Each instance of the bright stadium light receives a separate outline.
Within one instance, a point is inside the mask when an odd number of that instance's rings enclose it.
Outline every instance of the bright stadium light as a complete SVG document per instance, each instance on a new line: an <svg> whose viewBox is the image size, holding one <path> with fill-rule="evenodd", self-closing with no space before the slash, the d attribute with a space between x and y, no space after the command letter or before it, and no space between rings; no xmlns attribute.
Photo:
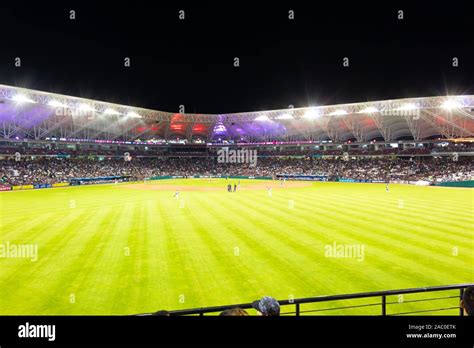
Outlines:
<svg viewBox="0 0 474 348"><path fill-rule="evenodd" d="M91 105L87 104L81 104L79 107L80 110L85 111L96 111Z"/></svg>
<svg viewBox="0 0 474 348"><path fill-rule="evenodd" d="M56 108L64 108L68 107L67 105L60 102L56 100L52 100L48 102L48 105Z"/></svg>
<svg viewBox="0 0 474 348"><path fill-rule="evenodd" d="M449 99L445 101L444 101L441 106L443 109L450 110L454 109L462 107L461 106L461 104L460 104L454 100Z"/></svg>
<svg viewBox="0 0 474 348"><path fill-rule="evenodd" d="M285 114L283 114L276 117L276 119L281 120L289 119L293 119L293 116L287 113Z"/></svg>
<svg viewBox="0 0 474 348"><path fill-rule="evenodd" d="M308 111L302 116L302 117L306 119L315 119L319 117L320 116L320 112L319 114L318 110L312 109Z"/></svg>
<svg viewBox="0 0 474 348"><path fill-rule="evenodd" d="M329 115L334 116L339 116L348 114L347 111L343 110L344 109L341 109L334 111L329 114Z"/></svg>
<svg viewBox="0 0 474 348"><path fill-rule="evenodd" d="M396 110L404 110L402 111L410 110L414 110L419 108L414 104L410 103L407 103L403 105Z"/></svg>
<svg viewBox="0 0 474 348"><path fill-rule="evenodd" d="M375 113L379 111L377 108L373 107L367 107L359 111L357 112L359 113Z"/></svg>
<svg viewBox="0 0 474 348"><path fill-rule="evenodd" d="M269 120L268 116L264 115L257 117L253 120L258 121L267 121Z"/></svg>
<svg viewBox="0 0 474 348"><path fill-rule="evenodd" d="M105 110L104 113L104 114L109 115L117 115L121 114L117 111L113 109L109 108Z"/></svg>
<svg viewBox="0 0 474 348"><path fill-rule="evenodd" d="M135 112L131 111L127 113L127 116L133 118L142 118L142 116L141 116Z"/></svg>
<svg viewBox="0 0 474 348"><path fill-rule="evenodd" d="M20 94L17 94L13 96L12 99L13 100L18 103L36 103L35 101L31 99L24 95Z"/></svg>

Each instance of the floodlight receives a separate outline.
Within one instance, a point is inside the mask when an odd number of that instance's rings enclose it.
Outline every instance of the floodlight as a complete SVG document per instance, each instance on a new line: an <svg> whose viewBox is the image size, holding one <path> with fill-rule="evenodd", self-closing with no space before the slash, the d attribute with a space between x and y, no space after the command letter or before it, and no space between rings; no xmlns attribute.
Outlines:
<svg viewBox="0 0 474 348"><path fill-rule="evenodd" d="M407 103L403 105L396 110L414 110L419 108L415 105L416 104L409 103Z"/></svg>
<svg viewBox="0 0 474 348"><path fill-rule="evenodd" d="M380 111L377 108L373 107L367 107L359 111L357 112L359 113L374 113Z"/></svg>
<svg viewBox="0 0 474 348"><path fill-rule="evenodd" d="M79 107L80 110L87 111L96 111L91 105L85 104L81 104Z"/></svg>
<svg viewBox="0 0 474 348"><path fill-rule="evenodd" d="M461 104L460 104L454 100L449 99L445 101L444 101L441 107L447 110L451 110L456 108L460 108L461 106Z"/></svg>
<svg viewBox="0 0 474 348"><path fill-rule="evenodd" d="M332 112L328 115L335 116L339 116L348 114L347 111L346 111L342 109L338 109L338 110Z"/></svg>
<svg viewBox="0 0 474 348"><path fill-rule="evenodd" d="M137 118L141 118L143 117L138 114L132 111L128 112L127 115L128 117Z"/></svg>
<svg viewBox="0 0 474 348"><path fill-rule="evenodd" d="M67 105L60 102L56 100L52 100L48 102L48 105L54 107L58 108L63 107L63 108L68 107Z"/></svg>
<svg viewBox="0 0 474 348"><path fill-rule="evenodd" d="M293 119L293 116L289 114L284 114L277 116L276 119L280 120L289 119Z"/></svg>
<svg viewBox="0 0 474 348"><path fill-rule="evenodd" d="M253 120L258 121L267 121L269 120L268 116L264 115L257 117Z"/></svg>
<svg viewBox="0 0 474 348"><path fill-rule="evenodd" d="M117 111L113 109L109 108L107 108L104 112L104 114L109 115L118 115L121 114Z"/></svg>
<svg viewBox="0 0 474 348"><path fill-rule="evenodd" d="M303 116L303 118L310 119L314 119L319 117L320 115L320 114L317 110L313 109L308 110Z"/></svg>
<svg viewBox="0 0 474 348"><path fill-rule="evenodd" d="M12 99L13 100L18 103L36 103L35 101L31 99L24 95L20 94L17 94L13 96Z"/></svg>

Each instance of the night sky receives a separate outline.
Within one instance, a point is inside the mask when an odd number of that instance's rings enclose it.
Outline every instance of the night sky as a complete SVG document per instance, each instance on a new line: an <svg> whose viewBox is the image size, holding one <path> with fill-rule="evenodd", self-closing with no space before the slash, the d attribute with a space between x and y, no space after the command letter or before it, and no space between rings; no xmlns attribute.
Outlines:
<svg viewBox="0 0 474 348"><path fill-rule="evenodd" d="M1 16L0 83L124 104L174 112L183 104L187 113L225 113L287 108L290 103L296 107L376 100L454 94L474 94L474 53L473 16L467 2L420 2L417 7L409 2L387 1L363 6L336 1L325 4L319 1L204 1L174 2L161 5L161 1L136 1L106 2L101 5L79 1L66 1L57 4L45 2L39 4L4 2L0 5ZM124 57L130 57L131 67L124 67ZM185 10L185 20L179 20L179 10ZM404 10L404 20L398 20L398 10ZM21 57L21 67L15 67L15 57ZM349 67L343 67L343 57L349 57ZM70 9L76 12L76 20L70 20ZM234 67L234 57L240 58L240 67ZM459 67L453 67L453 57L459 58ZM290 9L294 11L294 20L288 19Z"/></svg>

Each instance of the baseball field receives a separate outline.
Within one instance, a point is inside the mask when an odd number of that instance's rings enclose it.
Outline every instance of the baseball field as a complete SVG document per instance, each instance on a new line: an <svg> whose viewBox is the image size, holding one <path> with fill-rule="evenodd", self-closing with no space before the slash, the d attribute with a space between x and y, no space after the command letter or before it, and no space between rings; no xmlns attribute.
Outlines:
<svg viewBox="0 0 474 348"><path fill-rule="evenodd" d="M278 181L241 180L236 192L227 192L227 184L239 184L237 179L174 179L142 183L116 184L20 191L0 192L0 315L27 314L40 315L105 314L128 314L249 302L267 295L283 299L474 282L474 190L466 189L391 185L388 193L384 184L286 182L282 187ZM457 291L391 298L388 313L408 312L420 309L455 307L458 302ZM308 310L374 303L378 300L368 299L304 305L301 309ZM381 314L379 306L306 313L309 314ZM441 297L431 302L409 302L427 297ZM458 309L426 313L455 315ZM20 254L19 249L31 246L31 253ZM283 312L293 309L284 307Z"/></svg>

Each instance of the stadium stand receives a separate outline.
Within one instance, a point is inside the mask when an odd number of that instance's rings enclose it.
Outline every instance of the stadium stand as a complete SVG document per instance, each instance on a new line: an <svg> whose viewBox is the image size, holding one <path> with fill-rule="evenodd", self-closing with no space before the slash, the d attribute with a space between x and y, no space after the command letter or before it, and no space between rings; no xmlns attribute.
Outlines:
<svg viewBox="0 0 474 348"><path fill-rule="evenodd" d="M219 176L229 176L233 175L277 177L281 175L313 175L326 176L331 181L336 181L340 178L347 178L361 180L373 180L386 182L391 180L410 181L425 180L431 182L457 181L470 180L474 175L474 169L469 159L460 157L458 161L454 161L450 158L424 158L417 160L411 160L402 158L390 159L373 158L346 161L342 158L334 159L290 158L260 158L256 167L239 164L218 163L214 157L200 158L178 157L136 158L131 161L125 161L121 158L94 159L80 158L64 158L48 157L17 161L13 159L7 159L0 161L0 179L2 184L10 185L49 184L67 182L74 178L90 178L108 176L127 176L131 180L139 181L158 176Z"/></svg>

